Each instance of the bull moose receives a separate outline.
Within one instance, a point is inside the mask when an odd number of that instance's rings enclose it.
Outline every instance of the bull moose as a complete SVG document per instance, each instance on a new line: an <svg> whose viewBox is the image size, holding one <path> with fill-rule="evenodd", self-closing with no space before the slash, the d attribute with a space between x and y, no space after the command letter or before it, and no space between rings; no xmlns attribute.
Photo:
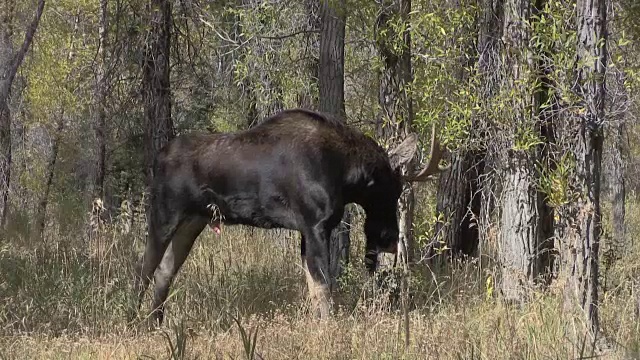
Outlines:
<svg viewBox="0 0 640 360"><path fill-rule="evenodd" d="M340 223L346 203L360 204L366 213L365 228L368 271L375 272L377 253L382 252L395 253L399 235L397 213L398 200L402 190L402 181L422 181L443 169L439 165L441 151L433 128L430 161L418 174L401 175L401 166L411 160L416 152L418 137L412 133L399 145L388 153L371 138L328 115L301 109L291 109L275 114L253 128L235 133L186 134L176 137L158 153L154 167L154 179L151 189L148 237L144 254L137 266L134 287L137 294L137 312L153 275L155 284L152 320L161 325L164 315L164 305L172 281L187 257L196 238L209 223L216 228L220 223L248 225L263 228L282 228L301 231L301 255L310 294L317 316L329 316L331 296L326 276L329 266L329 234Z"/></svg>

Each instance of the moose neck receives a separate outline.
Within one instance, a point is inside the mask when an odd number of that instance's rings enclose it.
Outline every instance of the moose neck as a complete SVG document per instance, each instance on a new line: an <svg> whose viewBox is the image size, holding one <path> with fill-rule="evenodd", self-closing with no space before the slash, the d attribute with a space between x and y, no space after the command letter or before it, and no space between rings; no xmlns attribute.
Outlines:
<svg viewBox="0 0 640 360"><path fill-rule="evenodd" d="M360 205L367 211L376 203L384 200L396 192L396 185L400 180L390 167L388 157L385 151L371 140L371 142L364 146L349 154L349 156L343 193L345 203L356 203Z"/></svg>

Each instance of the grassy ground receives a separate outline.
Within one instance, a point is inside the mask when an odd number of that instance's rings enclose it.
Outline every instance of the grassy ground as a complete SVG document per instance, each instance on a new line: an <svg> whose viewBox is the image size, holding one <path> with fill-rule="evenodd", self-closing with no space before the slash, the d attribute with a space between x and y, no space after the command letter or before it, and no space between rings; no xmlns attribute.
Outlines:
<svg viewBox="0 0 640 360"><path fill-rule="evenodd" d="M160 331L150 332L126 328L124 320L131 298L131 267L142 249L143 227L116 221L114 227L100 229L86 244L75 237L48 236L46 243L32 243L15 238L0 243L0 359L114 359L118 358L193 359L251 359L251 348L255 346L253 358L281 359L566 359L592 356L591 344L576 343L574 334L585 334L581 315L565 307L560 285L536 294L530 303L519 306L506 306L496 295L492 285L494 270L490 261L474 261L437 270L422 264L414 267L410 279L411 301L409 345L405 347L402 317L397 309L388 310L381 298L365 290L360 260L362 235L356 230L353 268L349 269L336 300L339 306L335 317L327 321L314 320L308 315L303 274L299 264L299 242L297 234L281 231L266 231L227 226L220 237L208 230L201 235L171 292L166 323ZM636 284L640 273L640 241L635 241L636 246L617 251L609 242L603 246L603 285L601 311L603 331L613 348L603 356L611 359L640 358L640 322L634 313ZM632 225L629 234L636 234L640 228ZM630 208L630 219L637 212ZM144 305L146 311L150 302L148 298Z"/></svg>

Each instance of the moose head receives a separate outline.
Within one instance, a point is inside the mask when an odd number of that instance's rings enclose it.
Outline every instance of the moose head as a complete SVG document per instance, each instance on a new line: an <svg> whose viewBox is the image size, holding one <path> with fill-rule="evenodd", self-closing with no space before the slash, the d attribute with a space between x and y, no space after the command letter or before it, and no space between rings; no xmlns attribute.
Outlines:
<svg viewBox="0 0 640 360"><path fill-rule="evenodd" d="M371 138L325 114L299 109L281 111L251 129L234 133L188 134L175 138L158 153L154 169L155 177L152 185L148 236L145 252L138 265L134 287L138 296L138 308L152 277L156 280L153 304L153 319L158 325L162 322L165 302L171 282L186 259L196 238L212 219L212 209L217 210L216 229L221 224L240 224L264 228L283 228L300 231L301 235L301 253L310 292L319 316L328 316L330 308L330 292L327 278L329 261L328 246L330 232L340 223L346 203L358 203L366 212L365 230L368 253L396 252L398 237L397 205L404 181L423 181L444 169L438 165L442 153L433 127L430 162L418 173L402 172L403 166L413 158L417 150L418 137L412 133L399 145L388 153Z"/></svg>

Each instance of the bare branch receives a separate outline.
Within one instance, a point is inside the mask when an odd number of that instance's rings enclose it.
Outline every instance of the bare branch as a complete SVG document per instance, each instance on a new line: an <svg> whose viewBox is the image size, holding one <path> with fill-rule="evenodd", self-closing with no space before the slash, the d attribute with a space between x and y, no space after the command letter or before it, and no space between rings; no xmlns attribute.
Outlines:
<svg viewBox="0 0 640 360"><path fill-rule="evenodd" d="M276 36L260 36L262 35L256 36L261 39L276 40L281 40L297 36L297 35L306 34L320 33L320 31L316 29L304 29L288 34Z"/></svg>
<svg viewBox="0 0 640 360"><path fill-rule="evenodd" d="M6 79L0 86L0 100L5 100L8 96L11 86L19 67L23 61L26 54L30 46L42 15L45 4L45 0L40 0L35 15L26 32L22 46L11 61Z"/></svg>

